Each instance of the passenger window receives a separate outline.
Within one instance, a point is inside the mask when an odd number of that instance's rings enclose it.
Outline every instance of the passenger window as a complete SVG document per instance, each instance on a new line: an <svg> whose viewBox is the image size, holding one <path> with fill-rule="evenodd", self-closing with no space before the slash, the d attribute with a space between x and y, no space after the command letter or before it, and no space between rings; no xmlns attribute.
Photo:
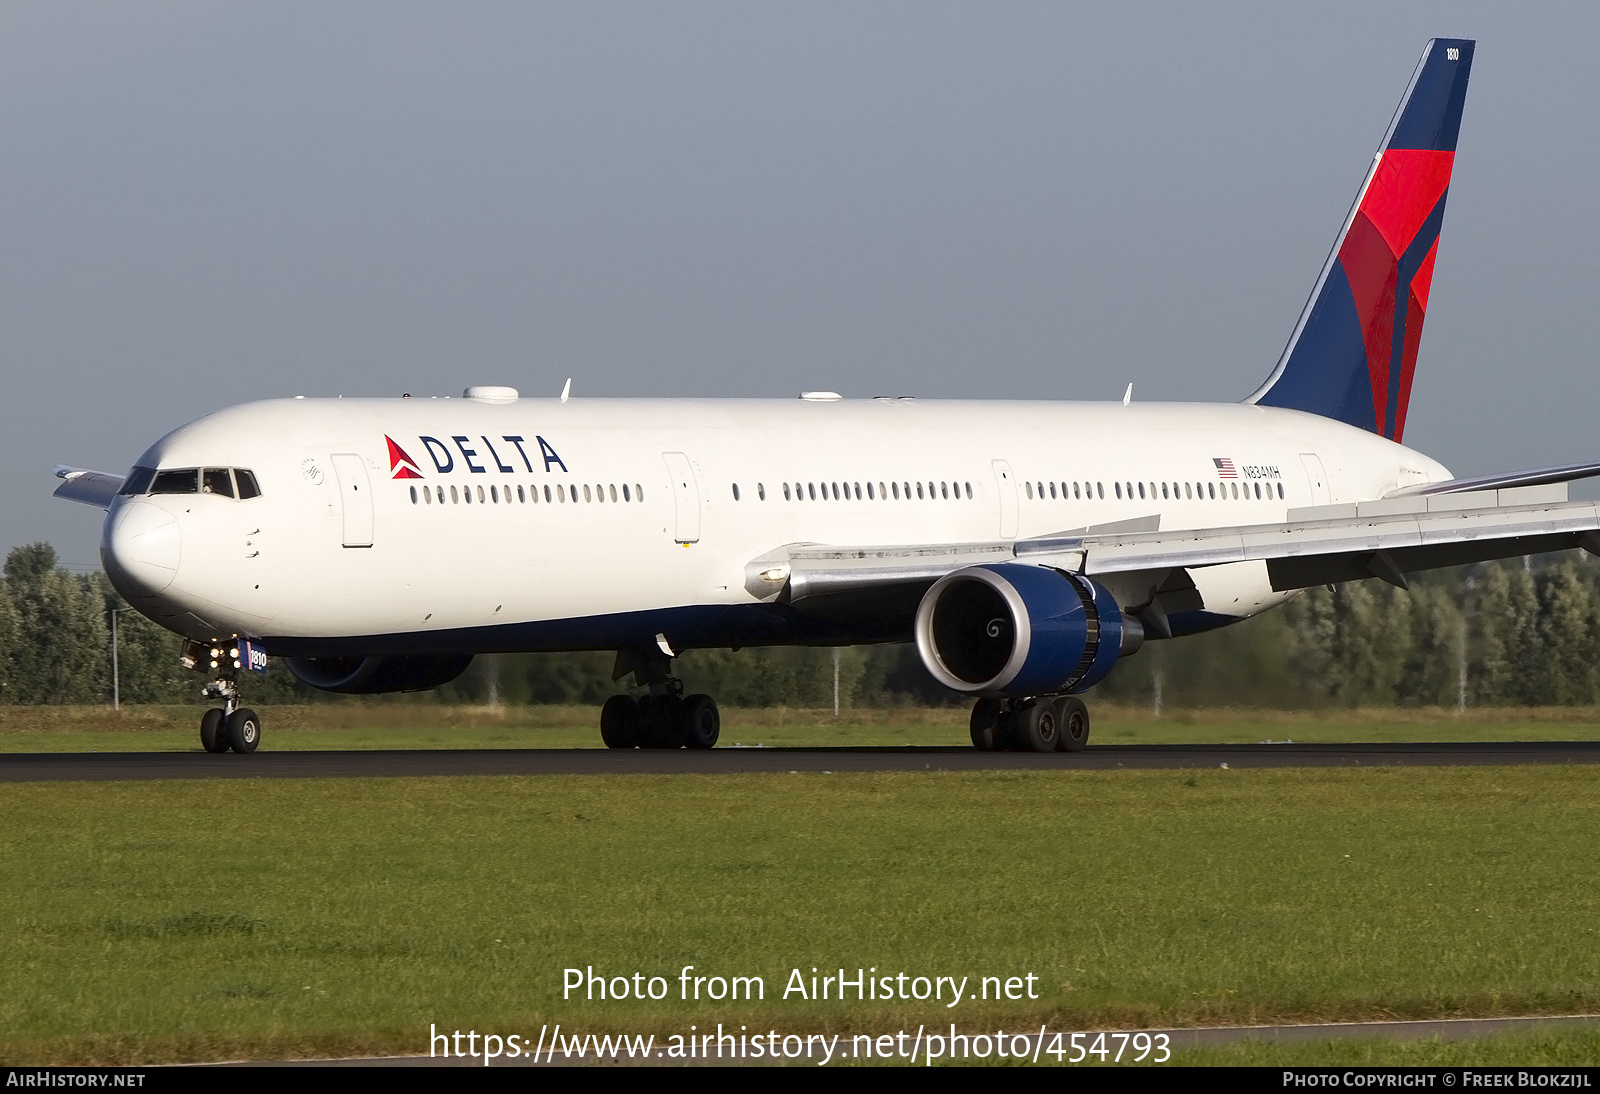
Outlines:
<svg viewBox="0 0 1600 1094"><path fill-rule="evenodd" d="M499 497L498 490L496 485L491 485L490 494L491 501L497 504L499 503Z"/></svg>
<svg viewBox="0 0 1600 1094"><path fill-rule="evenodd" d="M410 499L412 504L415 505L419 503L418 492L416 486L411 486L409 489Z"/></svg>
<svg viewBox="0 0 1600 1094"><path fill-rule="evenodd" d="M634 488L636 500L640 502L644 501L643 487L639 484L635 484Z"/></svg>
<svg viewBox="0 0 1600 1094"><path fill-rule="evenodd" d="M786 481L783 485L783 490L784 498L787 502L791 500L791 493L789 484Z"/></svg>
<svg viewBox="0 0 1600 1094"><path fill-rule="evenodd" d="M519 503L526 504L526 495L524 486L519 484L517 487L517 494Z"/></svg>
<svg viewBox="0 0 1600 1094"><path fill-rule="evenodd" d="M193 494L198 492L198 479L199 473L197 469L188 469L184 470L171 470L157 472L150 493L155 494Z"/></svg>
<svg viewBox="0 0 1600 1094"><path fill-rule="evenodd" d="M1116 498L1120 500L1122 496L1122 489L1120 483L1114 483L1114 489Z"/></svg>
<svg viewBox="0 0 1600 1094"><path fill-rule="evenodd" d="M738 501L740 497L738 485L735 482L732 486L732 494L733 500Z"/></svg>
<svg viewBox="0 0 1600 1094"><path fill-rule="evenodd" d="M476 487L477 500L481 504L485 502L485 493L481 485Z"/></svg>
<svg viewBox="0 0 1600 1094"><path fill-rule="evenodd" d="M855 500L862 500L862 489L861 484L858 482L853 484Z"/></svg>
<svg viewBox="0 0 1600 1094"><path fill-rule="evenodd" d="M868 500L876 500L876 496L873 484L869 481L866 486L867 496Z"/></svg>
<svg viewBox="0 0 1600 1094"><path fill-rule="evenodd" d="M1277 495L1280 501L1285 498L1283 485L1280 481L1277 485Z"/></svg>
<svg viewBox="0 0 1600 1094"><path fill-rule="evenodd" d="M1232 493L1233 500L1239 500L1239 487L1237 482L1231 483Z"/></svg>
<svg viewBox="0 0 1600 1094"><path fill-rule="evenodd" d="M1138 484L1138 491L1140 499L1142 500L1146 498L1145 484L1142 482Z"/></svg>
<svg viewBox="0 0 1600 1094"><path fill-rule="evenodd" d="M965 491L966 500L971 500L973 496L972 487L970 481L964 483Z"/></svg>
<svg viewBox="0 0 1600 1094"><path fill-rule="evenodd" d="M156 472L150 468L134 466L131 470L119 492L123 495L141 495L148 491Z"/></svg>
<svg viewBox="0 0 1600 1094"><path fill-rule="evenodd" d="M630 502L632 499L630 489L628 484L623 484L622 489L622 495L624 502Z"/></svg>
<svg viewBox="0 0 1600 1094"><path fill-rule="evenodd" d="M758 500L764 501L766 497L764 485L763 483L758 482Z"/></svg>
<svg viewBox="0 0 1600 1094"><path fill-rule="evenodd" d="M814 483L808 483L808 495L810 500L816 500L816 492Z"/></svg>
<svg viewBox="0 0 1600 1094"><path fill-rule="evenodd" d="M1034 495L1033 484L1030 482L1025 482L1025 493L1027 498L1031 500Z"/></svg>
<svg viewBox="0 0 1600 1094"><path fill-rule="evenodd" d="M919 500L925 500L925 496L924 492L923 483L919 481L916 485L917 496Z"/></svg>

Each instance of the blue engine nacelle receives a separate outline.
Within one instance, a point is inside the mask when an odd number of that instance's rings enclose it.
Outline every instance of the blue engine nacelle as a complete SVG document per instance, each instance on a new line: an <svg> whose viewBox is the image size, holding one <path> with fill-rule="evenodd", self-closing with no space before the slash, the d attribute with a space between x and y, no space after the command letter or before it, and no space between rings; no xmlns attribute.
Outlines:
<svg viewBox="0 0 1600 1094"><path fill-rule="evenodd" d="M457 679L471 663L472 655L392 655L364 657L282 658L284 663L294 677L302 683L320 690L344 694L371 694L428 690Z"/></svg>
<svg viewBox="0 0 1600 1094"><path fill-rule="evenodd" d="M944 576L932 586L920 604L915 624L916 640L923 663L938 681L951 689L973 694L1011 697L1085 691L1108 675L1120 658L1138 650L1145 634L1139 620L1125 615L1107 590L1084 576L1042 566L1004 563L969 567Z"/></svg>

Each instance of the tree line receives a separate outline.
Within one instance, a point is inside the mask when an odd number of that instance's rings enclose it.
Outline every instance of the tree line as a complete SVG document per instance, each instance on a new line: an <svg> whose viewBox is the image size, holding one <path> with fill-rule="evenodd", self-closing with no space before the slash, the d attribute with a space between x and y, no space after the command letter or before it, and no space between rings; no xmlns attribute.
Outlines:
<svg viewBox="0 0 1600 1094"><path fill-rule="evenodd" d="M1600 568L1588 555L1570 553L1483 564L1414 576L1407 591L1374 580L1309 590L1281 608L1223 630L1168 642L1149 642L1095 690L1106 699L1134 703L1157 701L1174 706L1274 706L1387 705L1452 706L1586 705L1600 703ZM198 703L205 677L178 664L179 638L127 607L102 574L68 573L48 544L36 543L10 551L0 581L0 703L110 703L112 695L112 618L116 621L117 683L124 703ZM709 692L725 705L827 708L837 699L842 707L954 704L967 701L933 681L910 645L841 648L788 648L689 651L674 666L689 690ZM598 704L620 687L611 681L611 652L481 656L465 676L416 701ZM299 685L275 660L266 676L248 678L250 703L342 701Z"/></svg>

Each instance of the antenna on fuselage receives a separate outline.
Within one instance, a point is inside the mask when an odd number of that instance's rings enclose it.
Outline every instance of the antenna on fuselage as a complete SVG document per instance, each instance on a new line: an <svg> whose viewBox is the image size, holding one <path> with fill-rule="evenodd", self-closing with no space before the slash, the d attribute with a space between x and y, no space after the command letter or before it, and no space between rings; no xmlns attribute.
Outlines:
<svg viewBox="0 0 1600 1094"><path fill-rule="evenodd" d="M1126 407L1130 405L1133 391L1133 385L1130 381L1125 391L1122 401L1122 405Z"/></svg>
<svg viewBox="0 0 1600 1094"><path fill-rule="evenodd" d="M560 395L560 403L566 403L569 399L572 384L572 380L569 376L566 381Z"/></svg>

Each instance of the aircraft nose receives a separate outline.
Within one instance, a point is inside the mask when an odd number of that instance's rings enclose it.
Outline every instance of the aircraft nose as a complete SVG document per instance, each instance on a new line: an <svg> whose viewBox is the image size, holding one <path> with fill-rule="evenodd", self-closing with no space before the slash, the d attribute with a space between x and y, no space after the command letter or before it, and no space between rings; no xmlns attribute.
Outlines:
<svg viewBox="0 0 1600 1094"><path fill-rule="evenodd" d="M178 523L171 513L155 504L139 497L128 501L108 520L101 545L102 562L108 575L124 595L154 595L166 589L174 579L181 557L181 535Z"/></svg>

